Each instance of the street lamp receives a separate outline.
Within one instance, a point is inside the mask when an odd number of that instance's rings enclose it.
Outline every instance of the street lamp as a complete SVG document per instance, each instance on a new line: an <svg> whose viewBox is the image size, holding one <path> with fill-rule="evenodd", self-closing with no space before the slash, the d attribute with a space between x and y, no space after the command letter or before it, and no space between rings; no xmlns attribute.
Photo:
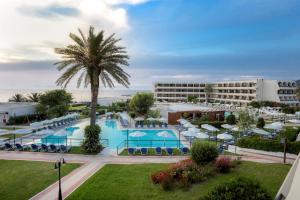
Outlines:
<svg viewBox="0 0 300 200"><path fill-rule="evenodd" d="M55 162L55 164L54 169L58 169L59 177L59 187L58 200L62 200L61 184L61 166L66 163L64 159L65 158L61 158Z"/></svg>

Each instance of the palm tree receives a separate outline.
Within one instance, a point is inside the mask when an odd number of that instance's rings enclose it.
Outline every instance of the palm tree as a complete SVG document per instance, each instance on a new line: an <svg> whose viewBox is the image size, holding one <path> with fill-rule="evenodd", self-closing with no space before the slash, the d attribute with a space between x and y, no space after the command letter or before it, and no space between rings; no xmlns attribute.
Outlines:
<svg viewBox="0 0 300 200"><path fill-rule="evenodd" d="M58 71L64 70L63 74L58 79L56 83L61 86L66 87L70 81L75 75L80 74L76 84L78 88L82 82L85 88L90 84L91 94L91 101L90 124L95 126L96 120L96 111L99 87L101 83L105 87L114 87L113 79L118 83L126 87L130 86L129 79L130 75L124 71L122 67L129 66L128 60L129 60L125 47L119 46L117 43L121 40L115 38L115 33L106 38L104 36L104 30L97 33L94 32L94 28L90 26L87 38L80 29L78 29L80 36L70 33L69 37L73 40L73 44L68 45L64 48L56 48L54 51L62 56L62 60L56 63Z"/></svg>
<svg viewBox="0 0 300 200"><path fill-rule="evenodd" d="M12 96L9 100L9 102L26 102L26 98L21 94L16 94Z"/></svg>
<svg viewBox="0 0 300 200"><path fill-rule="evenodd" d="M206 103L208 103L210 94L212 93L213 89L211 85L210 84L206 84L204 90L206 99Z"/></svg>
<svg viewBox="0 0 300 200"><path fill-rule="evenodd" d="M29 102L39 102L39 100L40 94L38 93L32 93L28 95L27 98Z"/></svg>

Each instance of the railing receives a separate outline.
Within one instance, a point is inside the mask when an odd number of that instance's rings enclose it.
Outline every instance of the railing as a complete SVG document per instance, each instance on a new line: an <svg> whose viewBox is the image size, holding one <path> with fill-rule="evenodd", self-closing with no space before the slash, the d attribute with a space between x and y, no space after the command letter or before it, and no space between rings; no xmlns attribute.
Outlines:
<svg viewBox="0 0 300 200"><path fill-rule="evenodd" d="M24 138L8 139L2 142L4 145L4 143L8 143L12 145L17 144L17 143L22 145L37 144L44 144L48 145L52 144L57 145L76 146L81 146L81 145L84 141L84 139L74 138L36 138L32 137L30 138ZM99 143L105 147L109 146L109 140L107 139L101 139L100 138Z"/></svg>
<svg viewBox="0 0 300 200"><path fill-rule="evenodd" d="M178 148L183 147L180 140L124 140L124 141L120 143L117 147L117 153L118 155L120 150L120 153L123 149L132 147L136 148L145 147L149 148L162 147L174 147Z"/></svg>

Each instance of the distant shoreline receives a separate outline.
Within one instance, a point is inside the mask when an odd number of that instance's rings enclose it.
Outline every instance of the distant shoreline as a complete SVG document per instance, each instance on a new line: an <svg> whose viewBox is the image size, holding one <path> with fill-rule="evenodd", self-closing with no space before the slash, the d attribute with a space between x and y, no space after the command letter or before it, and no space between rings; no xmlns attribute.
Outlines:
<svg viewBox="0 0 300 200"><path fill-rule="evenodd" d="M138 92L151 92L151 90L143 90L123 89L110 89L112 90L106 89L101 89L99 93L99 100L118 99L125 99L133 95ZM0 89L0 102L8 102L8 99L15 94L19 93L25 95L25 96L31 93L41 93L52 89L48 89ZM90 90L88 89L67 89L68 92L72 93L73 99L73 101L80 102L85 102L90 101ZM58 89L56 88L52 88L54 89Z"/></svg>

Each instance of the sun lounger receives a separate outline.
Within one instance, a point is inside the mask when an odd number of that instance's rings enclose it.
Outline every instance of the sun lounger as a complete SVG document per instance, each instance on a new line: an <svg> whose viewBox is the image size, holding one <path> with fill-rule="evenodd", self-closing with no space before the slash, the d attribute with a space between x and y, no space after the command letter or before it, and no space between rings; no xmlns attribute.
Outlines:
<svg viewBox="0 0 300 200"><path fill-rule="evenodd" d="M165 128L168 128L168 124L166 123L164 124Z"/></svg>
<svg viewBox="0 0 300 200"><path fill-rule="evenodd" d="M23 146L21 144L17 143L16 145L15 143L15 150L22 151L24 150Z"/></svg>
<svg viewBox="0 0 300 200"><path fill-rule="evenodd" d="M40 148L35 144L31 144L30 148L31 146L31 151L36 152L40 150Z"/></svg>
<svg viewBox="0 0 300 200"><path fill-rule="evenodd" d="M173 155L173 148L166 148L166 151L168 155Z"/></svg>
<svg viewBox="0 0 300 200"><path fill-rule="evenodd" d="M69 152L71 148L70 146L60 145L59 151L63 153Z"/></svg>
<svg viewBox="0 0 300 200"><path fill-rule="evenodd" d="M136 148L128 148L128 155L134 155L136 150L134 149Z"/></svg>
<svg viewBox="0 0 300 200"><path fill-rule="evenodd" d="M141 148L140 152L141 150L141 155L147 155L148 153L148 148Z"/></svg>
<svg viewBox="0 0 300 200"><path fill-rule="evenodd" d="M44 144L41 144L41 146L40 150L44 152L47 152L48 150L48 146Z"/></svg>
<svg viewBox="0 0 300 200"><path fill-rule="evenodd" d="M162 151L161 147L156 147L155 150L156 155L162 155Z"/></svg>
<svg viewBox="0 0 300 200"><path fill-rule="evenodd" d="M183 155L187 155L189 150L187 147L183 147L182 149L181 147L181 152Z"/></svg>
<svg viewBox="0 0 300 200"><path fill-rule="evenodd" d="M6 150L13 150L13 146L8 143L5 143L4 148Z"/></svg>
<svg viewBox="0 0 300 200"><path fill-rule="evenodd" d="M53 144L50 144L48 148L49 153L50 152L54 152L53 153L58 151L57 147Z"/></svg>

